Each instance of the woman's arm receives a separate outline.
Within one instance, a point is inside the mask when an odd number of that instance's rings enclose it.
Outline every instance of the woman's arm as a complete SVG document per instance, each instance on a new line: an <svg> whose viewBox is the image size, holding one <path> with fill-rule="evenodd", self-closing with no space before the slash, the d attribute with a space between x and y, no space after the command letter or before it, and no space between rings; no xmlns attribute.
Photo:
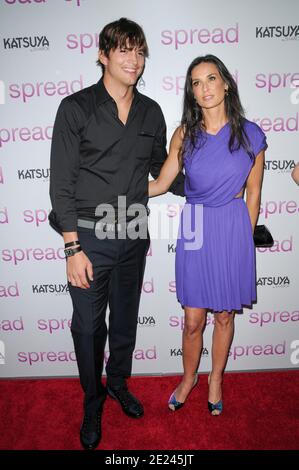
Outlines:
<svg viewBox="0 0 299 470"><path fill-rule="evenodd" d="M261 190L263 178L264 168L264 149L256 157L255 162L253 166L247 179L246 190L246 202L248 209L252 227L252 231L254 232L254 229L257 222L259 213L261 196Z"/></svg>
<svg viewBox="0 0 299 470"><path fill-rule="evenodd" d="M297 163L292 172L291 175L293 179L297 184L298 186L299 184L299 163Z"/></svg>
<svg viewBox="0 0 299 470"><path fill-rule="evenodd" d="M182 146L183 140L183 133L181 127L178 127L175 131L172 137L170 144L170 148L168 157L163 166L159 175L157 179L149 182L149 197L157 196L166 192L178 174L180 170L180 166L178 157Z"/></svg>

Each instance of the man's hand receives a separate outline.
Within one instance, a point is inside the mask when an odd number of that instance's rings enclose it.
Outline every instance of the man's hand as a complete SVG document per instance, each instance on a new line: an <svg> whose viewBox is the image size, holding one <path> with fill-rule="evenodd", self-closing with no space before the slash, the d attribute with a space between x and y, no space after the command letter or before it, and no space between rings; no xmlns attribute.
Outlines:
<svg viewBox="0 0 299 470"><path fill-rule="evenodd" d="M88 258L82 250L74 255L67 258L67 278L69 282L70 282L72 286L81 288L86 289L90 287L89 280L93 280L93 271L92 264Z"/></svg>

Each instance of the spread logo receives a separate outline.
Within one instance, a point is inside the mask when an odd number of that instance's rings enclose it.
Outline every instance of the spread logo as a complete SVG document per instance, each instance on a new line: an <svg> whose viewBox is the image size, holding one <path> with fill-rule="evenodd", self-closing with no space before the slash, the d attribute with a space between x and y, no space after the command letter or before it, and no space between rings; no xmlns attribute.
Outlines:
<svg viewBox="0 0 299 470"><path fill-rule="evenodd" d="M251 312L249 316L249 324L256 325L260 327L264 327L264 325L269 325L283 323L287 323L292 324L299 321L299 310L291 311L283 310L281 311L275 311L255 312Z"/></svg>
<svg viewBox="0 0 299 470"><path fill-rule="evenodd" d="M37 322L37 329L40 331L46 332L50 334L52 334L58 331L65 330L69 330L71 326L71 318L64 318L56 319L52 318L47 320L43 319L39 319Z"/></svg>
<svg viewBox="0 0 299 470"><path fill-rule="evenodd" d="M94 48L98 48L99 46L99 37L98 33L82 33L78 35L74 33L72 33L67 35L66 40L67 38L67 42L66 46L68 49L75 50L79 50L81 54L85 54L85 49Z"/></svg>
<svg viewBox="0 0 299 470"><path fill-rule="evenodd" d="M257 281L257 286L262 286L281 287L289 287L290 285L290 280L288 276L268 276L264 277L260 277Z"/></svg>
<svg viewBox="0 0 299 470"><path fill-rule="evenodd" d="M44 249L36 247L34 248L24 248L0 249L0 261L6 262L10 262L15 265L19 265L21 262L26 261L32 262L33 261L60 261L65 259L64 251L62 247L58 248L53 248L49 247Z"/></svg>
<svg viewBox="0 0 299 470"><path fill-rule="evenodd" d="M11 331L23 332L24 330L24 326L23 319L21 316L20 318L12 320L5 320L5 319L0 321L0 331L3 332L13 332Z"/></svg>
<svg viewBox="0 0 299 470"><path fill-rule="evenodd" d="M196 44L194 45L212 43L212 44L235 43L239 43L239 27L238 23L234 24L236 25L225 28L217 27L212 29L202 28L187 29L165 30L161 31L161 43L166 46L173 45L176 50L180 48L182 45L191 44Z"/></svg>
<svg viewBox="0 0 299 470"><path fill-rule="evenodd" d="M26 103L32 98L49 97L58 96L58 98L72 94L79 90L83 89L83 77L81 74L78 80L73 80L69 81L65 80L60 80L57 82L50 81L29 83L31 82L20 83L22 84L15 83L8 86L9 94L10 99L19 99L25 103Z"/></svg>
<svg viewBox="0 0 299 470"><path fill-rule="evenodd" d="M252 118L253 121L259 125L264 132L271 132L269 131L278 132L297 132L299 129L299 114L298 112L293 115L294 116L272 117Z"/></svg>
<svg viewBox="0 0 299 470"><path fill-rule="evenodd" d="M19 288L17 282L16 282L13 284L8 286L0 285L0 298L3 297L7 297L5 298L12 297L17 297L20 295L19 292Z"/></svg>
<svg viewBox="0 0 299 470"><path fill-rule="evenodd" d="M51 140L52 134L53 126L49 126L43 127L39 126L35 126L32 128L24 127L0 128L0 149L5 144L12 142L19 142L19 141L23 142L38 141L43 140L41 141Z"/></svg>
<svg viewBox="0 0 299 470"><path fill-rule="evenodd" d="M292 200L287 201L283 200L285 201L266 201L260 204L260 214L264 214L262 215L266 218L264 219L269 219L269 217L275 214L283 215L288 214L297 214L299 211L299 207L296 201Z"/></svg>
<svg viewBox="0 0 299 470"><path fill-rule="evenodd" d="M294 73L288 72L279 73L275 72L269 73L260 73L256 75L256 79L255 86L260 89L265 89L268 93L272 93L274 89L289 88L295 88L295 89L299 87L299 73L297 72Z"/></svg>
<svg viewBox="0 0 299 470"><path fill-rule="evenodd" d="M40 209L30 210L32 209L28 209L24 211L23 212L23 219L25 223L32 223L38 227L43 223L48 221L48 215L50 211L51 210Z"/></svg>
<svg viewBox="0 0 299 470"><path fill-rule="evenodd" d="M19 49L23 48L33 50L48 50L49 46L49 41L46 36L24 36L26 37L21 37L3 38L3 45L5 50L12 49Z"/></svg>
<svg viewBox="0 0 299 470"><path fill-rule="evenodd" d="M33 366L34 364L41 363L46 363L51 363L56 362L60 364L63 362L76 362L76 357L74 351L56 351L50 350L52 351L33 351L25 352L27 351L18 352L17 357L19 362L25 365Z"/></svg>
<svg viewBox="0 0 299 470"><path fill-rule="evenodd" d="M258 344L250 345L240 345L234 346L229 352L229 359L237 360L242 357L265 356L269 357L272 356L284 356L286 353L286 339L277 344L270 344L262 345Z"/></svg>
<svg viewBox="0 0 299 470"><path fill-rule="evenodd" d="M299 25L288 25L283 26L279 25L280 26L260 26L256 27L256 38L280 38L284 40L295 40L299 39Z"/></svg>
<svg viewBox="0 0 299 470"><path fill-rule="evenodd" d="M295 166L295 161L293 160L266 160L264 165L264 169L266 170L270 170L278 172L278 173L291 172Z"/></svg>
<svg viewBox="0 0 299 470"><path fill-rule="evenodd" d="M39 179L43 178L44 180L49 178L50 172L50 168L35 168L31 169L28 169L18 170L18 179Z"/></svg>

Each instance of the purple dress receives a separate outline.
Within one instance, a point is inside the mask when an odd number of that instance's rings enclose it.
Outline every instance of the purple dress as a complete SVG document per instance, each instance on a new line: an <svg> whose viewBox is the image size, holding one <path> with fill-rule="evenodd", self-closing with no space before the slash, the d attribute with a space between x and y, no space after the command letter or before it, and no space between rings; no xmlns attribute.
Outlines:
<svg viewBox="0 0 299 470"><path fill-rule="evenodd" d="M185 185L186 204L182 211L176 251L176 283L177 297L182 306L202 308L206 308L215 312L241 310L243 306L251 306L256 299L255 247L253 241L251 224L247 207L243 198L235 198L243 187L254 162L243 148L231 153L228 148L230 133L230 124L228 123L215 135L204 133L204 145L191 152L185 152L184 165L186 178ZM245 119L245 128L255 157L262 150L267 148L266 138L259 126ZM193 249L190 243L190 231L196 233L202 233L202 247Z"/></svg>

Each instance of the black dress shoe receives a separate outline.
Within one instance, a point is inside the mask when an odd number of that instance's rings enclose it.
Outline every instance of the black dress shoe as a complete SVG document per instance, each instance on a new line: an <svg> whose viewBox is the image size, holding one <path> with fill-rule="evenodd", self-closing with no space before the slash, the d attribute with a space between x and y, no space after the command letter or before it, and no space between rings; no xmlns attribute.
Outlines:
<svg viewBox="0 0 299 470"><path fill-rule="evenodd" d="M126 386L119 388L110 388L108 385L107 389L108 393L111 397L119 402L125 414L131 417L136 418L142 417L144 413L143 407L140 401L133 395L129 392Z"/></svg>
<svg viewBox="0 0 299 470"><path fill-rule="evenodd" d="M85 413L81 427L80 432L80 440L82 445L84 449L89 450L93 450L98 446L101 439L101 422L102 410L101 410L93 414L89 414Z"/></svg>

